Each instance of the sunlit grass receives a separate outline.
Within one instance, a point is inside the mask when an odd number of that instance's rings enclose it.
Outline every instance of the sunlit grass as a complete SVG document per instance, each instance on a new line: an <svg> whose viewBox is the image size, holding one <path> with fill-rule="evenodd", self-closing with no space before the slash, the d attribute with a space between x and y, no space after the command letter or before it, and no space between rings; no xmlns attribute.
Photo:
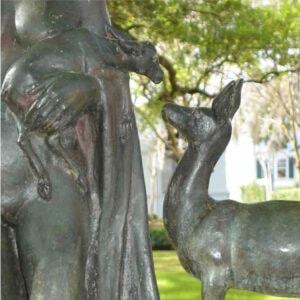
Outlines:
<svg viewBox="0 0 300 300"><path fill-rule="evenodd" d="M199 281L186 273L180 265L175 251L154 251L153 253L155 269L161 300L197 300L201 299L200 294L200 289L201 285ZM227 292L226 300L295 300L300 298L289 298L268 296L246 291L232 289Z"/></svg>

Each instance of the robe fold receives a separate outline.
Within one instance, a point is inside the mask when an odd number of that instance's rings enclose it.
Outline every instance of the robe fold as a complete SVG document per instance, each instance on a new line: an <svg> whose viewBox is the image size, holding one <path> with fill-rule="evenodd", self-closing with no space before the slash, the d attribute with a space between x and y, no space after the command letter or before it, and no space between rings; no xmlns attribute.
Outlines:
<svg viewBox="0 0 300 300"><path fill-rule="evenodd" d="M147 216L147 203L139 141L135 118L130 95L128 74L116 70L116 79L101 79L100 83L103 89L102 103L103 107L102 124L100 128L101 144L100 166L99 166L102 214L100 220L98 259L99 265L99 276L97 281L98 293L102 295L98 298L103 300L126 299L133 300L137 299L154 300L159 298L154 273L148 233Z"/></svg>

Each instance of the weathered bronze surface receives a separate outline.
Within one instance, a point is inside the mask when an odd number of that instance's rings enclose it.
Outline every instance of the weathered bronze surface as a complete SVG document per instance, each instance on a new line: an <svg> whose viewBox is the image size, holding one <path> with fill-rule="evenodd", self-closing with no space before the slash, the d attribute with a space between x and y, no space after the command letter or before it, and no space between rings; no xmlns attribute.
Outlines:
<svg viewBox="0 0 300 300"><path fill-rule="evenodd" d="M186 108L171 104L166 104L162 111L163 117L179 130L187 139L189 143L188 147L171 180L164 204L164 221L168 234L177 250L181 263L185 270L202 281L202 300L219 300L224 299L226 291L232 287L260 292L273 295L291 297L300 297L300 203L295 201L271 201L252 204L242 204L232 200L216 201L208 195L208 188L210 176L216 163L228 144L231 136L231 119L239 107L240 103L242 79L227 85L214 100L211 108Z"/></svg>
<svg viewBox="0 0 300 300"><path fill-rule="evenodd" d="M148 238L146 198L137 130L130 95L128 70L145 75L158 84L162 79L162 72L159 66L155 49L150 43L130 41L118 36L112 29L104 1L33 1L22 0L18 1L2 1L2 77L3 81L1 106L2 128L2 159L1 163L2 187L2 299L108 299L158 299L157 290Z"/></svg>
<svg viewBox="0 0 300 300"><path fill-rule="evenodd" d="M60 143L60 137L63 130L72 125L85 113L101 106L101 87L98 80L102 78L113 78L114 74L109 68L133 71L147 76L157 83L162 80L162 72L159 66L155 49L150 43L140 43L115 39L101 38L85 29L75 29L64 32L55 37L47 39L36 44L12 65L5 76L2 88L2 99L10 109L17 123L19 133L18 144L27 156L34 173L38 180L38 192L41 198L47 200L51 200L51 187L48 175L32 147L28 135L29 131L37 131L48 135L46 142L55 152L61 155L72 170L79 185L83 192L87 192L88 183L79 167L68 155ZM58 118L63 113L65 118ZM57 111L61 111L57 118Z"/></svg>

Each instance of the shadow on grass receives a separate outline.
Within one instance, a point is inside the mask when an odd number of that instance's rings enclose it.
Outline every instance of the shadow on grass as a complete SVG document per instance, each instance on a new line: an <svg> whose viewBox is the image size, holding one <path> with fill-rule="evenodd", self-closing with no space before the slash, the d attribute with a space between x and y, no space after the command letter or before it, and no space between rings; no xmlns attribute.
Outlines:
<svg viewBox="0 0 300 300"><path fill-rule="evenodd" d="M200 281L187 274L180 265L175 251L154 251L153 255L156 275L160 294L161 300L197 300L201 299L200 293L201 285ZM273 297L271 296L258 294L253 292L231 289L226 293L226 300L299 300L300 298L293 298Z"/></svg>

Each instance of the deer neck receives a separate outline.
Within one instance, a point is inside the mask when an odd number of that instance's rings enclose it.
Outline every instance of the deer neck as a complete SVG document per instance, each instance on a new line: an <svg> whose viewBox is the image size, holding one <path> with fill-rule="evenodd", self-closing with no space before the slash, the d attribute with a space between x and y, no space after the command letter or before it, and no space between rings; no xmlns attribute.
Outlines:
<svg viewBox="0 0 300 300"><path fill-rule="evenodd" d="M179 163L171 180L164 204L164 222L169 235L175 245L180 244L180 239L185 236L187 232L191 231L198 222L207 215L211 208L209 204L214 201L208 194L209 181L214 166L219 157L214 158L211 151L205 147L196 147L190 145Z"/></svg>

